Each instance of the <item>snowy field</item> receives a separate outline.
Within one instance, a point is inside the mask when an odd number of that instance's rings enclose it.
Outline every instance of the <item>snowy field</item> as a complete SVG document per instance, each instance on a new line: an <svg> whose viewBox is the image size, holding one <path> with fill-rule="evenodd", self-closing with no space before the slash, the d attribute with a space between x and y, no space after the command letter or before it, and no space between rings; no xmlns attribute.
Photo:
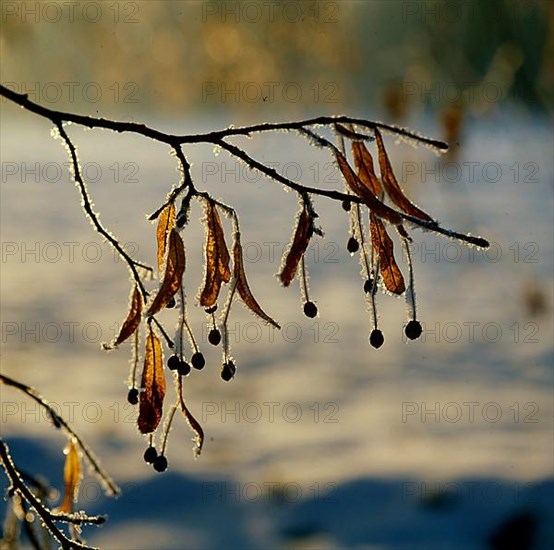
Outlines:
<svg viewBox="0 0 554 550"><path fill-rule="evenodd" d="M168 442L169 471L159 475L141 460L146 443L137 433L135 410L125 403L130 345L106 354L99 343L113 339L115 326L125 317L130 286L125 268L82 215L77 189L69 180L64 147L49 136L49 124L9 110L1 119L2 372L39 388L84 437L125 492L118 501L102 498L95 479L85 479L80 506L90 512L110 514L105 527L85 530L87 541L106 549L332 548L472 550L496 548L490 538L511 520L513 532L533 531L535 549L554 545L552 315L553 137L550 122L512 111L468 127L456 160L386 138L396 175L415 202L447 227L484 236L494 244L486 254L418 230L412 230L418 310L425 329L422 340L404 343L402 329L406 319L404 299L379 295L380 321L386 340L380 351L368 346L369 324L357 259L347 254L348 218L339 206L324 198L315 200L325 237L312 244L308 257L311 293L320 313L314 321L302 316L298 285L283 290L275 277L283 249L289 243L297 208L296 197L205 146L186 149L197 185L236 207L241 218L246 270L253 290L264 309L283 324L281 334L267 328L236 302L231 314L232 349L239 371L229 385L219 379L220 354L207 343L204 313L193 304L202 276L203 231L198 221L202 211L197 205L183 237L187 251L186 285L192 324L209 361L204 371L192 373L185 386L189 407L204 426L207 441L201 457L193 459L191 433L179 417ZM155 263L155 227L145 220L179 178L174 160L162 146L134 136L84 130L69 127L88 177L90 193L105 225L142 260ZM43 475L61 489L64 442L34 405L9 388L1 387L2 432L20 468ZM342 187L328 159L293 136L279 135L236 141L252 155L310 186ZM175 132L205 131L227 125L222 121L149 121L152 126ZM414 129L437 137L436 124L424 119L409 122ZM177 314L168 310L159 318L172 330ZM397 244L401 268L407 269Z"/></svg>

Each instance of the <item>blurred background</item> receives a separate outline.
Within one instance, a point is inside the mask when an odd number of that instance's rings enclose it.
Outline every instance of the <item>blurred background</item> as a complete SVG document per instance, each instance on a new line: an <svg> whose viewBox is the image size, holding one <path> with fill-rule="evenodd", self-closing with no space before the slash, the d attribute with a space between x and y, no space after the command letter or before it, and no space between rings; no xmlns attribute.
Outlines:
<svg viewBox="0 0 554 550"><path fill-rule="evenodd" d="M66 150L50 136L51 124L3 100L0 104L1 200L1 371L41 390L95 450L125 492L118 501L105 499L93 477L83 482L79 507L111 516L104 528L85 530L86 540L105 549L292 548L451 549L550 548L554 542L552 346L554 4L543 0L307 2L258 0L242 2L1 2L1 83L50 108L147 124L173 134L203 132L236 125L342 113L403 125L452 145L444 156L385 136L396 176L411 198L446 227L487 237L493 244L487 253L420 231L412 230L418 311L425 330L420 340L406 343L402 332L406 319L404 299L379 294L380 324L387 340L379 351L367 345L370 324L357 255L348 255L349 218L339 205L323 198L314 201L326 238L314 240L307 255L311 294L320 311L316 320L304 318L298 285L282 290L275 276L293 229L297 197L208 146L185 147L196 185L235 207L241 218L246 271L257 300L284 328L276 333L235 303L231 317L231 346L239 370L229 385L220 381L220 351L207 343L207 320L194 301L202 279L203 235L201 207L195 205L183 236L187 250L186 286L192 327L207 358L206 368L186 378L187 403L206 431L205 451L194 461L188 428L180 417L169 436L167 473L157 474L141 459L148 442L137 434L135 409L126 403L130 344L107 355L99 344L112 339L126 314L130 285L125 268L85 218L69 174ZM143 138L69 126L101 222L141 261L155 262L155 228L145 219L179 180L177 166L166 147ZM1 431L21 469L42 475L60 491L63 485L63 441L35 406L9 388L1 387ZM232 140L255 157L303 184L342 190L343 183L329 157L291 133ZM159 317L172 333L177 313L168 310ZM398 263L406 275L407 262L395 240Z"/></svg>

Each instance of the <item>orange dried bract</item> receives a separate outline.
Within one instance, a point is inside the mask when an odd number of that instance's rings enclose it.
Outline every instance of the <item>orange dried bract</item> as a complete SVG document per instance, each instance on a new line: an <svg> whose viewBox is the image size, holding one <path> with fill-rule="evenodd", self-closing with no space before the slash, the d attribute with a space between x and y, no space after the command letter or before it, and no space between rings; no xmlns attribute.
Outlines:
<svg viewBox="0 0 554 550"><path fill-rule="evenodd" d="M398 183L395 176L383 143L382 136L376 127L375 134L377 144L380 169L383 186L386 192L394 204L395 204L405 213L429 222L435 222L430 216L413 204L405 195Z"/></svg>
<svg viewBox="0 0 554 550"><path fill-rule="evenodd" d="M73 513L73 506L77 499L80 483L83 477L80 454L76 444L72 438L69 442L66 452L66 458L64 468L64 496L62 504L59 509L60 512L69 513Z"/></svg>
<svg viewBox="0 0 554 550"><path fill-rule="evenodd" d="M168 251L164 279L158 292L147 313L148 317L154 315L167 305L178 290L181 284L186 264L184 246L181 237L175 229L172 229L169 235L168 242Z"/></svg>
<svg viewBox="0 0 554 550"><path fill-rule="evenodd" d="M373 158L363 142L354 141L352 144L352 151L355 165L359 178L366 187L377 197L379 197L382 191L382 187L374 169Z"/></svg>
<svg viewBox="0 0 554 550"><path fill-rule="evenodd" d="M141 433L146 434L155 431L161 420L163 411L163 403L165 395L166 385L163 367L163 356L161 344L150 325L147 337L145 349L144 365L142 374L141 385L143 390L140 394L140 402L139 409L138 426Z"/></svg>
<svg viewBox="0 0 554 550"><path fill-rule="evenodd" d="M393 241L387 233L383 222L371 212L370 217L370 228L372 244L379 258L379 265L382 278L386 288L390 292L399 295L405 291L405 284L403 276L394 258Z"/></svg>
<svg viewBox="0 0 554 550"><path fill-rule="evenodd" d="M142 297L138 287L135 286L132 295L130 308L127 317L123 323L119 334L112 344L103 344L103 349L108 350L112 349L122 343L135 333L140 324L142 313Z"/></svg>
<svg viewBox="0 0 554 550"><path fill-rule="evenodd" d="M159 218L156 232L157 242L157 260L159 273L161 273L167 248L166 246L167 242L167 236L173 227L175 219L175 209L173 204L168 204L163 210Z"/></svg>
<svg viewBox="0 0 554 550"><path fill-rule="evenodd" d="M312 221L305 206L298 219L295 232L292 243L284 261L284 265L280 274L280 279L285 287L289 286L295 276L297 269L299 263L309 244L310 239L313 233Z"/></svg>
<svg viewBox="0 0 554 550"><path fill-rule="evenodd" d="M205 275L204 287L201 293L200 300L200 304L204 307L212 307L216 302L223 282L227 283L230 281L231 273L229 265L230 261L230 256L225 242L223 229L220 218L214 203L210 201L206 205L207 234L205 254L206 258Z"/></svg>
<svg viewBox="0 0 554 550"><path fill-rule="evenodd" d="M369 209L379 217L385 219L393 224L400 224L402 221L400 214L380 201L366 186L358 177L350 166L343 154L336 150L335 154L337 162L346 182L350 188L358 197L362 199Z"/></svg>
<svg viewBox="0 0 554 550"><path fill-rule="evenodd" d="M244 269L243 261L242 248L238 232L235 236L235 242L233 252L235 277L237 281L237 290L244 303L249 307L251 311L270 324L279 329L281 327L273 319L264 312L254 297L249 287Z"/></svg>

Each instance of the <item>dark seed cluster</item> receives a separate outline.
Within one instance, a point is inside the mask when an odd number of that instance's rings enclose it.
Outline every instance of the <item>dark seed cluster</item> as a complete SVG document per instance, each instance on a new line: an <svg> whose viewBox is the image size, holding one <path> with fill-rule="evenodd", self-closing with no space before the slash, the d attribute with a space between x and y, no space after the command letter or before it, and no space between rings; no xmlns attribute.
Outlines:
<svg viewBox="0 0 554 550"><path fill-rule="evenodd" d="M152 464L153 468L158 472L163 472L167 469L168 463L167 458L162 454L158 454L156 448L152 446L149 446L144 453L143 457L146 463Z"/></svg>

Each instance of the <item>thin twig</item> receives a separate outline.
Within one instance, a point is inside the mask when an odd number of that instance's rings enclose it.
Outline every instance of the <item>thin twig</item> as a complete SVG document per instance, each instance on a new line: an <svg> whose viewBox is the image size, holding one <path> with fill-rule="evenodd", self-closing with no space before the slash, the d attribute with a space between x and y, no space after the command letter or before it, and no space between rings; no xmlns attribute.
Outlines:
<svg viewBox="0 0 554 550"><path fill-rule="evenodd" d="M355 125L363 128L374 129L378 128L413 141L424 144L442 151L448 150L448 146L444 142L425 137L404 128L383 123L345 116L324 116L292 122L274 123L266 123L236 128L232 128L200 134L186 135L175 135L153 129L143 124L110 120L52 110L31 101L26 94L20 94L0 85L0 95L23 107L27 110L52 121L58 128L62 128L61 134L67 136L63 131L62 122L68 121L90 128L102 128L120 132L129 132L139 134L156 141L170 145L185 168L183 183L172 192L164 205L149 217L154 220L167 204L192 183L190 179L190 168L181 150L181 144L213 143L220 146L247 164L286 186L303 194L309 193L337 200L364 203L359 197L332 190L321 189L304 186L281 175L273 169L255 160L239 148L224 141L225 137L281 130L296 130L315 139L321 146L335 148L330 142L307 129L311 126L333 126L338 123ZM428 222L401 212L396 212L405 220L425 230L433 231L452 238L480 247L486 248L490 245L485 239L459 233L439 226L434 222ZM139 264L127 256L123 256L129 264L134 277L138 277L135 267ZM74 147L69 145L74 165L76 158ZM116 241L106 232L105 236L115 246ZM123 249L119 246L117 250L121 253Z"/></svg>
<svg viewBox="0 0 554 550"><path fill-rule="evenodd" d="M43 407L48 413L54 424L58 428L63 428L68 435L72 437L89 462L93 470L107 490L107 494L116 496L120 494L121 490L103 469L92 451L78 435L73 430L61 416L59 416L46 400L32 388L0 373L0 382L8 386L14 387L24 393Z"/></svg>
<svg viewBox="0 0 554 550"><path fill-rule="evenodd" d="M135 281L138 286L145 301L147 300L148 294L142 282L139 274L137 270L137 266L144 268L152 272L152 269L144 264L139 264L131 258L120 244L102 225L93 209L91 201L84 181L81 174L79 161L78 160L75 147L66 132L61 122L57 122L57 128L60 135L66 144L68 148L72 161L74 176L82 197L84 211L93 224L97 232L101 234L114 248L127 263Z"/></svg>
<svg viewBox="0 0 554 550"><path fill-rule="evenodd" d="M55 522L60 521L72 523L87 523L99 525L105 522L105 517L101 516L71 515L54 513L45 506L32 492L26 485L22 479L9 452L8 447L0 437L0 460L11 483L11 491L16 492L34 509L54 538L60 543L63 550L75 549L82 550L91 550L92 547L70 539L59 529Z"/></svg>
<svg viewBox="0 0 554 550"><path fill-rule="evenodd" d="M182 173L182 182L170 192L165 202L147 218L151 221L156 219L160 214L169 204L173 204L178 197L184 190L189 189L193 192L194 188L190 171L190 165L186 159L180 145L175 145L173 150L180 163L180 169Z"/></svg>
<svg viewBox="0 0 554 550"><path fill-rule="evenodd" d="M176 412L179 407L179 399L176 404L172 407L168 416L165 427L160 454L165 455L169 433L174 417ZM181 376L178 373L177 376Z"/></svg>
<svg viewBox="0 0 554 550"><path fill-rule="evenodd" d="M270 132L278 130L295 130L304 128L308 126L330 126L338 123L355 125L363 128L372 129L378 128L413 141L424 144L442 151L448 150L448 145L442 141L425 137L405 128L387 124L343 115L335 116L322 116L298 121L277 123L264 123L241 127L232 127L225 129L206 133L187 135L178 135L166 133L149 127L145 124L123 121L118 121L64 112L47 108L29 100L28 95L15 92L0 84L0 95L19 105L27 110L50 120L55 123L66 121L81 125L90 128L100 128L112 130L118 132L129 132L139 134L157 141L169 144L173 147L187 143L194 143L213 142L229 136L237 135L242 136L249 136L253 133Z"/></svg>

